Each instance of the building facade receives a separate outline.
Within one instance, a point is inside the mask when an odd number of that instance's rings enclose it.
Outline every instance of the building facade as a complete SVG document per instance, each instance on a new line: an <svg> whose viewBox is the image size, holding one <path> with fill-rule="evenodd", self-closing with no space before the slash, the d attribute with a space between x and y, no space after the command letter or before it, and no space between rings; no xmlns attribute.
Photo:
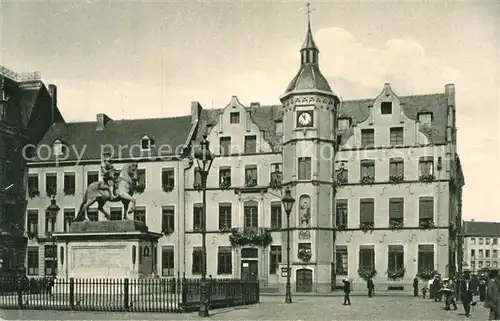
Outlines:
<svg viewBox="0 0 500 321"><path fill-rule="evenodd" d="M13 275L18 267L24 265L26 242L24 231L25 227L26 199L27 168L25 159L23 156L26 151L23 147L27 144L37 144L52 122L62 120L61 116L57 109L57 105L50 93L51 89L55 96L55 87L51 86L47 89L40 79L39 73L16 73L0 65L0 248L0 277Z"/></svg>
<svg viewBox="0 0 500 321"><path fill-rule="evenodd" d="M419 272L424 276L435 269L446 275L453 273L461 262L457 256L457 232L461 227L461 191L464 181L456 148L456 114L454 85L446 85L444 93L427 95L399 96L385 83L378 98L343 101L332 90L320 70L319 53L309 24L305 41L300 51L301 63L298 73L280 98L281 105L265 106L255 103L245 106L234 95L223 109L206 109L193 101L189 117L114 121L101 113L95 122L56 124L44 137L38 155L30 162L29 189L41 192L28 200L27 226L32 228L28 248L38 260L31 260L40 275L48 272L45 246L50 246L45 231L63 231L70 223L80 205L86 185L101 178L98 170L101 152L108 147L117 165L138 159L142 187L137 199L136 219L145 221L151 230L164 233L155 250L156 273L162 277L198 277L201 272L201 230L204 224L200 176L193 154L205 134L215 157L207 181L207 273L219 277L258 278L266 291L284 291L286 268L286 243L287 219L280 203L284 188L290 188L296 202L290 215L291 275L293 292L330 292L346 277L353 279L354 288L365 289L363 274L376 271L375 282L378 288L410 288L414 276ZM62 213L54 218L46 218L44 212L53 194ZM115 219L122 213L120 206L107 204L106 208ZM95 208L90 211L90 219L105 219Z"/></svg>
<svg viewBox="0 0 500 321"><path fill-rule="evenodd" d="M463 233L464 259L463 263L464 269L474 272L480 271L482 269L498 269L500 266L500 256L499 258L500 247L499 243L500 239L500 222L488 222L471 220L463 222Z"/></svg>

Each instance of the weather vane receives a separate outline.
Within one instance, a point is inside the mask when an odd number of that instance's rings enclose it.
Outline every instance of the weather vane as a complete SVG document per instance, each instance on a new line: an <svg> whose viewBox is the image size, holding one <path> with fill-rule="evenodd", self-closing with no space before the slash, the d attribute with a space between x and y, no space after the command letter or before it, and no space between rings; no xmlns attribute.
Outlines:
<svg viewBox="0 0 500 321"><path fill-rule="evenodd" d="M311 5L310 2L307 2L306 4L307 10L306 8L306 13L304 14L307 14L308 18L308 22L310 22L310 16L312 12L313 11L316 9L312 8L311 9Z"/></svg>

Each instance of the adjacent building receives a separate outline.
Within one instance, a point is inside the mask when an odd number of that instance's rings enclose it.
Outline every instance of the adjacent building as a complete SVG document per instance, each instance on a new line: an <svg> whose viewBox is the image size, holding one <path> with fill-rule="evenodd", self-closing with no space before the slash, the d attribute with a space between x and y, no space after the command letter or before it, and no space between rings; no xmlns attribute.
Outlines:
<svg viewBox="0 0 500 321"><path fill-rule="evenodd" d="M306 38L300 51L301 63L296 76L286 88L279 105L242 104L234 95L223 109L204 109L197 101L191 104L191 115L182 117L133 120L113 120L101 113L95 122L56 123L43 138L38 153L29 164L27 223L29 234L28 251L33 259L28 261L28 271L33 275L50 274L57 258L46 256L52 243L46 232L66 230L80 205L86 185L100 178L99 164L102 151L109 148L117 166L135 160L139 161L141 186L134 218L145 222L151 230L164 233L153 253L156 272L160 277L200 276L202 259L200 230L204 227L200 173L193 155L205 134L215 155L207 183L207 273L217 277L259 278L264 291L283 291L286 273L286 237L287 219L280 202L285 188L290 188L296 201L290 216L292 287L297 292L331 292L345 276L354 280L354 288L365 289L363 274L377 272L374 281L379 290L390 288L409 290L417 272L424 277L434 269L447 276L459 269L457 234L461 227L461 199L464 180L457 151L455 89L452 84L446 85L443 93L424 95L398 96L388 84L382 85L380 96L359 100L341 101L320 71L319 52L309 25ZM62 212L54 217L45 217L45 210L53 196ZM119 203L105 205L113 220L123 213ZM94 208L88 212L92 220L101 220L105 217Z"/></svg>
<svg viewBox="0 0 500 321"><path fill-rule="evenodd" d="M33 151L23 147L30 144L37 144L46 131L53 122L62 121L62 117L57 108L55 97L56 92L55 86L49 85L48 89L41 80L39 73L16 73L0 65L0 277L13 275L18 267L24 265L26 244L26 238L24 234L25 225L27 169L24 155Z"/></svg>
<svg viewBox="0 0 500 321"><path fill-rule="evenodd" d="M463 263L464 269L474 272L484 269L498 269L500 266L500 256L499 258L500 247L499 243L500 239L500 222L491 222L470 220L463 223L463 236L464 258Z"/></svg>

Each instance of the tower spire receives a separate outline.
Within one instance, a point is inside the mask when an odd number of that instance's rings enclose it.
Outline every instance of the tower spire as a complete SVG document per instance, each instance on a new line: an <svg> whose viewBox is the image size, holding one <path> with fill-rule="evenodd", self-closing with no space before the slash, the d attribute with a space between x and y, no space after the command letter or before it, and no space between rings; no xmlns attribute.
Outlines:
<svg viewBox="0 0 500 321"><path fill-rule="evenodd" d="M302 46L301 51L301 64L311 63L318 65L318 55L319 51L314 41L312 33L311 22L310 17L312 12L314 10L308 1L306 5L307 7L306 13L307 15L307 21L308 21L306 38Z"/></svg>

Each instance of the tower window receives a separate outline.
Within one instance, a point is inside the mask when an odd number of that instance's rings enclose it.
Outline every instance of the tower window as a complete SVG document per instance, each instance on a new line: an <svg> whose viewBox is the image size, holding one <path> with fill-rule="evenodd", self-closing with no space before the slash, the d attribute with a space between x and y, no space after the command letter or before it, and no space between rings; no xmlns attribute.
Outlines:
<svg viewBox="0 0 500 321"><path fill-rule="evenodd" d="M338 119L337 128L338 130L343 131L348 130L350 126L350 120L348 119L344 119L340 118L342 119Z"/></svg>
<svg viewBox="0 0 500 321"><path fill-rule="evenodd" d="M392 102L382 102L381 105L381 113L384 114L392 114Z"/></svg>
<svg viewBox="0 0 500 321"><path fill-rule="evenodd" d="M154 145L154 141L150 138L148 136L144 136L141 140L141 150L150 150L153 145Z"/></svg>
<svg viewBox="0 0 500 321"><path fill-rule="evenodd" d="M430 113L425 113L423 114L419 114L418 117L418 121L419 121L421 125L425 125L430 126L432 125L432 114Z"/></svg>

